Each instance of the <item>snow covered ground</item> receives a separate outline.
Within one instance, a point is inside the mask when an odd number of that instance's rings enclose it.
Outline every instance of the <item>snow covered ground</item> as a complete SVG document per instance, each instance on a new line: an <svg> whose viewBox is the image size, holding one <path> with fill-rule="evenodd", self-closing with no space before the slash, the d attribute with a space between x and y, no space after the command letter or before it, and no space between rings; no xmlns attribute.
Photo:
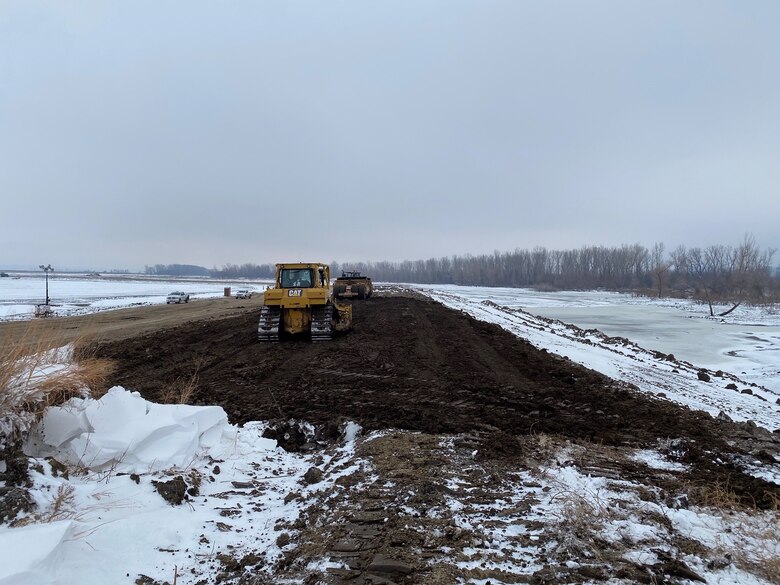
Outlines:
<svg viewBox="0 0 780 585"><path fill-rule="evenodd" d="M163 304L167 295L174 291L182 291L190 294L192 299L223 297L225 287L231 287L233 292L239 288L247 288L251 290L264 290L269 281L264 280L222 281L207 279L169 279L143 276L123 277L91 277L87 275L63 274L49 275L49 295L51 304L56 316L78 315L131 306ZM22 276L17 278L0 278L0 321L32 319L36 305L45 302L45 279L41 276Z"/></svg>
<svg viewBox="0 0 780 585"><path fill-rule="evenodd" d="M270 564L280 556L277 521L295 519L302 500L284 502L288 493L324 489L329 481L307 489L299 485L312 462L276 448L276 442L262 437L263 423L251 423L240 429L230 425L222 408L153 404L117 386L98 401L75 399L65 406L50 409L27 449L38 456L38 468L31 473L38 512L17 528L0 527L0 584L79 584L134 583L139 574L173 582L175 572L183 573L200 564L217 566L216 556L228 552L260 555ZM348 458L352 443L347 442L336 456ZM178 583L188 583L191 575L179 576Z"/></svg>
<svg viewBox="0 0 780 585"><path fill-rule="evenodd" d="M238 428L229 424L222 408L154 404L117 386L100 399L74 399L65 406L50 409L26 447L36 462L31 476L37 509L12 527L0 525L0 585L132 584L144 574L150 583L167 581L181 585L215 581L237 558L254 572L269 571L294 545L288 536L310 502L329 502L332 492L350 496L338 483L354 473L377 479L373 464L360 454L360 447L388 439L381 432L362 436L356 424L345 426L341 442L328 450L305 454L287 453L261 435L267 424L260 421ZM593 555L593 539L609 544L617 558L643 565L671 565L670 556L711 583L757 585L778 582L766 569L780 558L780 529L775 512L736 513L677 505L647 496L648 487L573 464L591 455L570 444L548 445L551 455L534 468L508 474L478 492L472 483L494 477L468 454L458 455L454 440L444 438L439 448L457 464L444 466L429 480L446 482L444 505L404 509L409 518L449 519L473 541L463 550L440 548L445 560L465 575L457 583L510 583L499 575L528 574L543 569L552 558L569 555L565 566L574 572ZM778 374L757 358L741 372L716 375L709 362L711 382L698 380L699 365L688 362L663 343L653 348L666 354L646 350L617 334L584 329L524 312L546 301L513 290L417 287L422 293L483 320L494 322L541 347L681 404L739 420L751 420L769 429L780 428ZM673 475L685 468L659 449L630 451L629 458L649 468ZM113 299L130 304L156 295L122 284ZM343 562L321 557L304 569L315 573L344 566ZM612 295L596 293L583 296L582 306L603 307L614 301ZM678 535L705 548L708 554L680 551ZM98 299L101 294L92 283L73 297ZM147 284L162 295L179 286L168 282ZM780 473L768 474L765 466L761 476L780 485ZM306 478L313 466L322 471L322 479ZM399 488L383 479L379 482L396 494ZM233 570L230 579L242 574L243 566ZM628 583L632 580L611 579L610 583ZM205 283L198 294L210 294Z"/></svg>

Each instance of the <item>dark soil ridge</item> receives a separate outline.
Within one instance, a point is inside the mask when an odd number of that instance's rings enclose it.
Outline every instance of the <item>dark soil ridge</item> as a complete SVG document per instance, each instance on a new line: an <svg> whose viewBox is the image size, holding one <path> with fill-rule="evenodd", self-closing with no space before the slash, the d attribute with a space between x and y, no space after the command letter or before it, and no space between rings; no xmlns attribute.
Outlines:
<svg viewBox="0 0 780 585"><path fill-rule="evenodd" d="M762 429L749 428L641 394L632 387L537 348L495 325L482 322L430 300L392 295L353 303L355 330L326 344L294 340L266 345L255 340L259 310L215 321L200 321L122 341L100 344L97 355L115 360L118 369L111 383L139 392L150 401L163 401L167 389L197 374L199 382L191 403L222 405L233 423L240 424L253 420L296 419L312 422L328 434L344 421L353 419L368 430L395 428L437 434L480 432L482 457L514 457L521 452L516 436L544 433L615 446L656 447L665 439L681 440L680 458L693 466L692 481L725 483L746 502L766 508L780 501L778 486L743 474L732 462L751 451L751 442L760 440L764 451L780 452L778 439Z"/></svg>

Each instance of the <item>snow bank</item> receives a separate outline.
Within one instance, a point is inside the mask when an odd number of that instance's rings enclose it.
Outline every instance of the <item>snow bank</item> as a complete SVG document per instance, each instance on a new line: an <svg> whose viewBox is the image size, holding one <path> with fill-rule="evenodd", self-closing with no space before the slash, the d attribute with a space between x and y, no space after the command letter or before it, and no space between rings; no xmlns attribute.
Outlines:
<svg viewBox="0 0 780 585"><path fill-rule="evenodd" d="M55 569L61 560L63 540L70 536L72 524L69 520L46 524L23 527L11 530L0 531L0 551L13 551L13 554L5 556L0 575L0 585L19 585L23 583L46 583L50 581L42 578L36 569Z"/></svg>
<svg viewBox="0 0 780 585"><path fill-rule="evenodd" d="M128 473L149 472L155 470L186 467L201 453L220 443L224 435L236 433L228 423L227 415L220 406L198 407L186 405L161 405L148 402L137 393L132 393L120 387L114 387L99 400L85 399L73 399L63 406L48 409L43 420L42 433L44 446L63 463L88 467L95 472L109 468Z"/></svg>
<svg viewBox="0 0 780 585"><path fill-rule="evenodd" d="M276 441L262 437L265 423L249 423L240 429L228 424L224 410L211 406L159 405L145 401L140 395L116 386L100 399L75 399L60 407L50 407L25 450L40 463L30 467L31 495L37 506L26 527L0 526L0 585L102 585L106 583L134 584L139 575L152 575L156 582L171 581L177 570L180 581L189 583L180 571L200 559L213 558L215 550L260 555L270 567L283 552L276 543L280 522L296 518L304 501L284 499L292 491L306 491L300 484L312 461L278 448ZM159 494L157 485L177 477L184 477L194 489L187 492L187 505L173 505ZM62 474L45 456L66 464L75 464L80 473ZM203 570L218 572L219 564Z"/></svg>

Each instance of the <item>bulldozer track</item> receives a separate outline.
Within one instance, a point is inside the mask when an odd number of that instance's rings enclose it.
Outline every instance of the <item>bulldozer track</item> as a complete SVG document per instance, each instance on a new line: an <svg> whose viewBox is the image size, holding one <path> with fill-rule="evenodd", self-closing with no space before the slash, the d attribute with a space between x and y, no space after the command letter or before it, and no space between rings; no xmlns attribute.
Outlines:
<svg viewBox="0 0 780 585"><path fill-rule="evenodd" d="M278 342L281 316L281 309L277 307L263 306L261 312L258 328L258 340L262 342Z"/></svg>
<svg viewBox="0 0 780 585"><path fill-rule="evenodd" d="M330 303L324 306L312 308L311 339L313 342L330 341L332 337L333 306Z"/></svg>

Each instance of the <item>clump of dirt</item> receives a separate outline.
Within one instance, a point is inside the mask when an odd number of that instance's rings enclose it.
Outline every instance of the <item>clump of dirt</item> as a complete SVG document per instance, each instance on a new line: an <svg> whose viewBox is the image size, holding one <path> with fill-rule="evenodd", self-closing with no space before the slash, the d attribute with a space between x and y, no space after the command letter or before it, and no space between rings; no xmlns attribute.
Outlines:
<svg viewBox="0 0 780 585"><path fill-rule="evenodd" d="M23 453L19 443L13 442L5 445L0 451L0 461L5 461L5 470L0 473L0 479L3 483L0 487L0 522L13 522L20 514L29 513L35 509L35 503L28 491L32 484L29 474L29 464L28 457Z"/></svg>
<svg viewBox="0 0 780 585"><path fill-rule="evenodd" d="M173 479L165 482L160 482L154 481L153 483L159 494L172 505L180 505L186 497L187 484L185 482L182 476L178 476Z"/></svg>
<svg viewBox="0 0 780 585"><path fill-rule="evenodd" d="M29 475L29 461L27 456L23 452L20 442L11 442L6 444L0 451L0 460L5 462L5 470L0 473L0 481L4 481L6 486L19 486L30 487L32 484Z"/></svg>
<svg viewBox="0 0 780 585"><path fill-rule="evenodd" d="M753 478L736 481L732 455L746 453L749 448L728 442L745 431L734 424L643 395L630 386L533 347L529 343L492 324L481 322L429 300L395 296L379 297L353 304L354 331L325 344L293 339L275 345L255 341L259 309L236 317L191 323L129 340L97 346L96 355L114 360L118 369L111 382L139 392L148 399L159 402L169 384L198 370L199 384L192 401L197 404L221 404L234 424L253 420L306 421L315 425L319 436L312 438L293 424L274 424L267 434L292 451L316 448L318 439L336 435L340 422L354 420L368 430L397 428L433 434L477 434L478 457L514 459L524 455L521 437L541 433L610 446L655 447L660 440L682 439L689 448L685 459L705 483L727 482L747 500L769 502L766 493L777 487ZM769 453L780 453L778 437L768 437L761 445Z"/></svg>
<svg viewBox="0 0 780 585"><path fill-rule="evenodd" d="M179 505L190 497L198 495L200 482L200 476L191 473L186 479L181 474L168 481L151 481L160 495L172 505Z"/></svg>
<svg viewBox="0 0 780 585"><path fill-rule="evenodd" d="M135 580L135 585L170 585L166 582L162 582L143 574L139 574L139 576Z"/></svg>
<svg viewBox="0 0 780 585"><path fill-rule="evenodd" d="M16 486L0 486L0 522L11 522L17 518L19 514L28 513L34 510L35 504L30 495L28 490L24 488Z"/></svg>
<svg viewBox="0 0 780 585"><path fill-rule="evenodd" d="M305 424L294 420L272 420L262 434L263 437L275 440L277 444L289 452L299 452L304 450L312 444L313 431L307 428Z"/></svg>
<svg viewBox="0 0 780 585"><path fill-rule="evenodd" d="M239 583L250 583L260 585L266 582L261 578L257 580L247 579L246 571L252 569L253 573L266 562L263 556L253 553L249 553L239 558L226 554L221 554L217 555L217 560L221 563L222 569L218 575L216 581L218 583L236 582L237 578Z"/></svg>
<svg viewBox="0 0 780 585"><path fill-rule="evenodd" d="M323 474L322 470L321 470L316 467L311 467L305 474L303 477L305 483L310 485L318 483L322 480Z"/></svg>

